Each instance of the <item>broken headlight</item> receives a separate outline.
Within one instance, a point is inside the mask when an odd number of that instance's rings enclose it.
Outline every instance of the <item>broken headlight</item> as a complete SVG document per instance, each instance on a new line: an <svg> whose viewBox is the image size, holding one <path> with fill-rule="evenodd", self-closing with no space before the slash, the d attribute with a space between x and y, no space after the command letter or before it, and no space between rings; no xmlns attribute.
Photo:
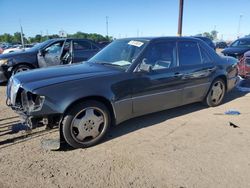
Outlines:
<svg viewBox="0 0 250 188"><path fill-rule="evenodd" d="M23 91L21 94L21 101L22 107L25 112L33 112L40 111L42 108L45 98L44 96L41 96L34 94L30 92Z"/></svg>

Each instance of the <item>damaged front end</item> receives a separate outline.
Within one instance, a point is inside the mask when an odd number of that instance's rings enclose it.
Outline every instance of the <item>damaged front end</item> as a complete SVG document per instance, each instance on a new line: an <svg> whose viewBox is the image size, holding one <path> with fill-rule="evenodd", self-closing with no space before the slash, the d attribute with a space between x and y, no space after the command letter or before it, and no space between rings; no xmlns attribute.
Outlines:
<svg viewBox="0 0 250 188"><path fill-rule="evenodd" d="M47 113L40 113L44 105L45 100L45 96L42 96L31 92L24 89L19 81L19 80L14 77L11 77L8 84L7 89L7 98L6 102L7 106L11 107L15 112L19 114L21 118L23 123L24 123L31 129L33 129L39 126L45 125L47 129L50 129L58 125L60 121L61 116L56 114L50 115L44 115Z"/></svg>

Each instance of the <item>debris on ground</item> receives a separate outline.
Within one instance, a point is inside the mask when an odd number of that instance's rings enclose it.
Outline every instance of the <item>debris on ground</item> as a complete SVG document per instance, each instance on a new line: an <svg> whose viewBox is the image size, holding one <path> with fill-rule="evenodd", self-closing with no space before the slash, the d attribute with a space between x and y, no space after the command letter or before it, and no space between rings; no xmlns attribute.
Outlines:
<svg viewBox="0 0 250 188"><path fill-rule="evenodd" d="M60 147L60 140L58 139L45 139L41 141L41 145L43 149L48 150L53 150L51 151L58 150Z"/></svg>
<svg viewBox="0 0 250 188"><path fill-rule="evenodd" d="M233 109L231 109L223 113L226 115L238 115L242 114L238 111Z"/></svg>
<svg viewBox="0 0 250 188"><path fill-rule="evenodd" d="M240 128L240 127L231 122L229 122L229 126L232 126L234 128Z"/></svg>

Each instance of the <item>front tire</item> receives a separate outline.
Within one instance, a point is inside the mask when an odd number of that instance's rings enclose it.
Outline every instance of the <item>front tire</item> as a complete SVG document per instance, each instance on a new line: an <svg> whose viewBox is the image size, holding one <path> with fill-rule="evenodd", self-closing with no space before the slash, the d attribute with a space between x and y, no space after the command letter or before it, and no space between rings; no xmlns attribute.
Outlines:
<svg viewBox="0 0 250 188"><path fill-rule="evenodd" d="M67 143L71 146L75 148L84 148L89 147L95 145L101 141L105 136L109 129L111 121L109 110L107 108L104 104L93 100L82 102L73 106L68 112L65 116L62 123L62 132L65 139Z"/></svg>
<svg viewBox="0 0 250 188"><path fill-rule="evenodd" d="M31 69L29 66L25 65L18 65L17 68L16 66L12 72L12 75L14 75L20 72L22 72L27 71Z"/></svg>
<svg viewBox="0 0 250 188"><path fill-rule="evenodd" d="M223 101L226 91L226 86L224 80L223 80L219 78L217 79L215 79L211 85L211 86L207 95L205 99L204 98L204 102L207 106L211 107L214 107L220 105Z"/></svg>

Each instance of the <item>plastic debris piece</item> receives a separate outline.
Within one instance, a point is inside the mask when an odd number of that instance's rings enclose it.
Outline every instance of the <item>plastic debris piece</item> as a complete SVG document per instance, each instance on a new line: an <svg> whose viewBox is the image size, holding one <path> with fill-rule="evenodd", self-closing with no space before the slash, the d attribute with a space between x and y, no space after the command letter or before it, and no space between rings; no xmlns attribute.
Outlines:
<svg viewBox="0 0 250 188"><path fill-rule="evenodd" d="M232 110L229 110L223 113L226 115L240 115L241 113L239 111L231 109Z"/></svg>
<svg viewBox="0 0 250 188"><path fill-rule="evenodd" d="M232 126L234 128L241 128L235 124L231 122L229 122L229 126Z"/></svg>
<svg viewBox="0 0 250 188"><path fill-rule="evenodd" d="M18 133L20 131L24 131L22 130L28 131L31 129L26 125L22 123L17 123L19 124L15 124L9 127L10 130L11 128L12 133Z"/></svg>
<svg viewBox="0 0 250 188"><path fill-rule="evenodd" d="M60 140L58 139L46 139L42 140L41 144L43 149L48 150L54 151L59 149L60 147Z"/></svg>

